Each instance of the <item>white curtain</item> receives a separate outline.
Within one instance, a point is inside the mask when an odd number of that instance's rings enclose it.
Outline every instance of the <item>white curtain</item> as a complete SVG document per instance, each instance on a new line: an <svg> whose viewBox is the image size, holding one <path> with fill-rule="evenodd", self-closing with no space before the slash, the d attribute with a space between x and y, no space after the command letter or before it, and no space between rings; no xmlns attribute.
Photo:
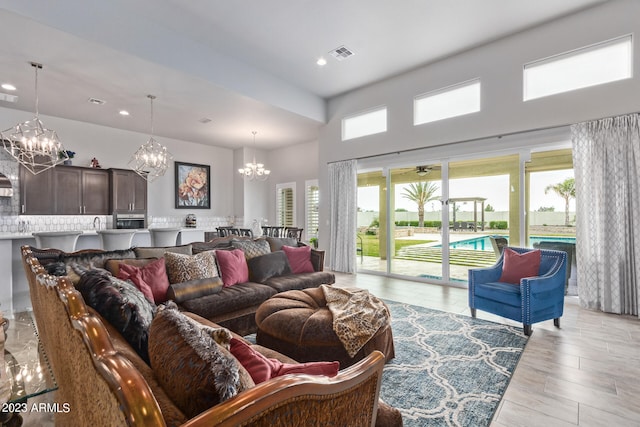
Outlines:
<svg viewBox="0 0 640 427"><path fill-rule="evenodd" d="M640 300L640 115L633 114L572 125L573 160L576 186L578 290L581 306L613 313L639 315Z"/></svg>
<svg viewBox="0 0 640 427"><path fill-rule="evenodd" d="M329 191L330 231L329 257L328 265L331 270L353 274L356 270L356 250L355 245L357 226L357 172L355 159L328 164Z"/></svg>

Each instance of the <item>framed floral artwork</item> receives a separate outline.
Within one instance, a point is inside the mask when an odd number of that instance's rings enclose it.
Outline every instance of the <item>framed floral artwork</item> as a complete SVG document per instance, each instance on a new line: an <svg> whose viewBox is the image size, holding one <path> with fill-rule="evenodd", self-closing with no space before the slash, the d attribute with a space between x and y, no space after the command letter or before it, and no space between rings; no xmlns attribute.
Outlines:
<svg viewBox="0 0 640 427"><path fill-rule="evenodd" d="M179 162L175 161L175 180L176 184L175 191L175 209L210 209L210 166Z"/></svg>

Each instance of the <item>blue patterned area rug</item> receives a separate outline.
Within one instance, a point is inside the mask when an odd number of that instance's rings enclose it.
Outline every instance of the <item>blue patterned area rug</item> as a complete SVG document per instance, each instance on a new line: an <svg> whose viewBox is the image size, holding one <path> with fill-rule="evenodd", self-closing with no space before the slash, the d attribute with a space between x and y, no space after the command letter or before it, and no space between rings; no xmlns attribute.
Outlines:
<svg viewBox="0 0 640 427"><path fill-rule="evenodd" d="M380 395L383 400L401 411L405 427L418 426L466 426L473 427L488 426L524 349L527 339L522 329L464 316L386 300L391 312L396 357L385 365Z"/></svg>

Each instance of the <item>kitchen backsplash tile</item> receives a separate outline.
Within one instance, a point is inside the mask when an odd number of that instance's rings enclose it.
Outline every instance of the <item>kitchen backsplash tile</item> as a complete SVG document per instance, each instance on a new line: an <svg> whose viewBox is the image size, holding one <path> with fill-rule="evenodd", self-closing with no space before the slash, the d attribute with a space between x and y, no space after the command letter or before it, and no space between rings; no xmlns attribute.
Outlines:
<svg viewBox="0 0 640 427"><path fill-rule="evenodd" d="M3 212L0 216L0 232L27 233L43 231L94 230L94 216L78 216L44 215L40 216L30 215L7 215ZM229 225L242 224L242 219L235 217L213 217L197 216L197 228L215 231L216 227ZM147 221L149 227L185 227L185 223L186 215L182 216L148 216ZM108 229L113 228L113 216L109 215L98 216L101 229Z"/></svg>

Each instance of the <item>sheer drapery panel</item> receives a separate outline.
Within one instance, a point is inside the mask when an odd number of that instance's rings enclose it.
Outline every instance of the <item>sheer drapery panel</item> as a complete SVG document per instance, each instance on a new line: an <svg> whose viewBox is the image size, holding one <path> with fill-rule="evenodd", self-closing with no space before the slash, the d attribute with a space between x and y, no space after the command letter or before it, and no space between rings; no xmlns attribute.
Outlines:
<svg viewBox="0 0 640 427"><path fill-rule="evenodd" d="M330 269L339 272L352 273L356 272L356 251L355 244L357 224L357 172L355 159L328 164L329 190L329 203L330 231L328 264Z"/></svg>
<svg viewBox="0 0 640 427"><path fill-rule="evenodd" d="M640 120L638 113L577 124L572 126L573 157L576 189L576 210L579 214L576 220L578 283L578 290L581 306L613 313L638 315L640 302Z"/></svg>

